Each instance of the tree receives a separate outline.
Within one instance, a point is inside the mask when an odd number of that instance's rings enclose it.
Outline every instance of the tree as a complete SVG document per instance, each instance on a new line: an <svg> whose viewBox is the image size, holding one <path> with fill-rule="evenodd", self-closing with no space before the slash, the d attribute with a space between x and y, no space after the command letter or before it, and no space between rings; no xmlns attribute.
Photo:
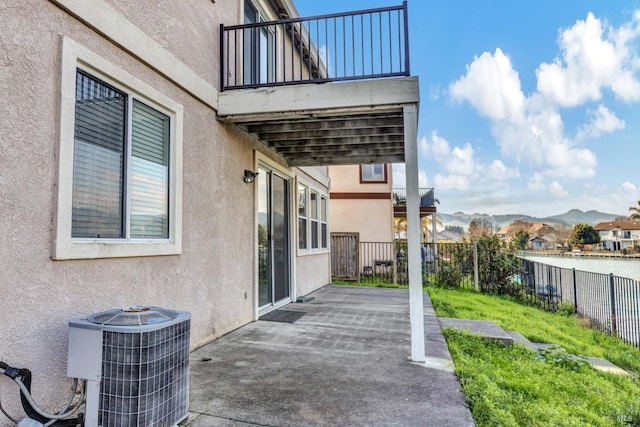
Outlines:
<svg viewBox="0 0 640 427"><path fill-rule="evenodd" d="M578 245L593 244L600 242L600 237L597 231L591 226L587 224L576 224L573 228L569 237L569 243Z"/></svg>
<svg viewBox="0 0 640 427"><path fill-rule="evenodd" d="M511 246L505 242L500 240L496 235L491 236L483 235L478 240L478 270L480 288L484 291L502 294L511 286L513 286L513 277L520 271L520 264L513 251Z"/></svg>
<svg viewBox="0 0 640 427"><path fill-rule="evenodd" d="M468 235L471 240L479 239L482 236L488 236L493 234L493 225L491 221L487 218L473 218L469 224Z"/></svg>
<svg viewBox="0 0 640 427"><path fill-rule="evenodd" d="M517 249L521 250L526 248L527 245L529 241L529 235L526 231L522 230L518 230L515 234L513 241L513 243Z"/></svg>
<svg viewBox="0 0 640 427"><path fill-rule="evenodd" d="M532 223L523 219L517 219L512 222L509 228L510 228L510 233L513 233L514 236L517 236L519 231L520 232L522 231L528 234L529 230L531 230L532 224Z"/></svg>
<svg viewBox="0 0 640 427"><path fill-rule="evenodd" d="M395 217L394 220L394 227L395 235L396 239L407 238L407 221L406 217Z"/></svg>
<svg viewBox="0 0 640 427"><path fill-rule="evenodd" d="M628 217L632 220L636 220L640 219L640 200L637 201L638 206L634 207L635 206L629 207L629 211L632 212L634 212Z"/></svg>
<svg viewBox="0 0 640 427"><path fill-rule="evenodd" d="M432 220L431 215L428 215L421 218L421 222L423 235L425 239L429 236L431 236L432 226ZM436 216L436 225L443 226L442 222L440 218Z"/></svg>
<svg viewBox="0 0 640 427"><path fill-rule="evenodd" d="M630 220L630 217L628 216L621 215L614 218L613 222L617 222L628 221Z"/></svg>
<svg viewBox="0 0 640 427"><path fill-rule="evenodd" d="M569 241L569 238L573 230L565 225L560 224L554 227L554 232L552 233L555 237L554 239L554 243L561 246L564 249Z"/></svg>
<svg viewBox="0 0 640 427"><path fill-rule="evenodd" d="M460 235L463 235L464 233L464 228L461 226L456 226L448 225L444 227L446 231L450 231Z"/></svg>

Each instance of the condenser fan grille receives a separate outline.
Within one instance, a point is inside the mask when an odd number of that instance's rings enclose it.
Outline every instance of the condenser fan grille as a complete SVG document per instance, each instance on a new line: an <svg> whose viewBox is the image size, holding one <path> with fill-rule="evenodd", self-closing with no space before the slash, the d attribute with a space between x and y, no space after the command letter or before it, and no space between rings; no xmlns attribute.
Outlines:
<svg viewBox="0 0 640 427"><path fill-rule="evenodd" d="M90 315L85 319L90 322L106 326L138 326L162 323L177 318L181 313L177 311L160 307L152 306L130 306L128 307L111 309Z"/></svg>
<svg viewBox="0 0 640 427"><path fill-rule="evenodd" d="M189 340L190 320L184 320L159 329L133 333L103 330L103 352L102 375L99 408L99 425L106 427L139 426L173 426L186 417L188 409L189 369Z"/></svg>

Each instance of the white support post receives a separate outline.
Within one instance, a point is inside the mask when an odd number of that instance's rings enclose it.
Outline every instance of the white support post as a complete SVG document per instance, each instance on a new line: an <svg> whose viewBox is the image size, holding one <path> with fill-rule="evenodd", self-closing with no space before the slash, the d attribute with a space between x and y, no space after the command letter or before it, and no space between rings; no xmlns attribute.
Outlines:
<svg viewBox="0 0 640 427"><path fill-rule="evenodd" d="M422 283L422 263L420 249L421 226L419 208L419 201L417 126L418 121L416 105L404 106L404 136L406 181L407 195L406 199L408 258L411 332L411 358L412 362L426 363L425 349L424 326L423 290Z"/></svg>
<svg viewBox="0 0 640 427"><path fill-rule="evenodd" d="M431 223L432 227L432 240L433 248L432 248L435 252L436 234L437 231L436 226L436 212L432 213L432 219Z"/></svg>

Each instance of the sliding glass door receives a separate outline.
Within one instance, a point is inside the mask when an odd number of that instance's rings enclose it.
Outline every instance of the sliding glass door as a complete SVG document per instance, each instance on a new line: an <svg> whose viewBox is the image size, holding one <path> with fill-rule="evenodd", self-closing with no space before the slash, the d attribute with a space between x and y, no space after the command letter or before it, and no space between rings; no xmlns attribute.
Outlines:
<svg viewBox="0 0 640 427"><path fill-rule="evenodd" d="M258 187L258 255L259 309L264 310L281 302L290 300L291 279L290 220L289 216L290 184L289 179L278 174L264 167L260 167L257 179Z"/></svg>

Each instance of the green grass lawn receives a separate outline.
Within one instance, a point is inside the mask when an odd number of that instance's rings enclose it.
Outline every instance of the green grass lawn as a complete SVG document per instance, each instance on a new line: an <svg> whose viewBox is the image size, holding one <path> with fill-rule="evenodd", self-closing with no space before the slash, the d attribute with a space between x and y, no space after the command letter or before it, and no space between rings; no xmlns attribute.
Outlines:
<svg viewBox="0 0 640 427"><path fill-rule="evenodd" d="M596 371L583 361L571 359L567 354L602 357L636 375L640 374L640 351L616 338L583 327L581 320L574 316L548 313L504 298L468 291L428 288L429 293L438 316L495 321L505 329L518 331L534 342L558 344L566 349L567 353L536 353L521 346L508 347L467 333L449 329L443 331L455 364L457 374L478 426L640 426L640 382L637 377L625 377Z"/></svg>

